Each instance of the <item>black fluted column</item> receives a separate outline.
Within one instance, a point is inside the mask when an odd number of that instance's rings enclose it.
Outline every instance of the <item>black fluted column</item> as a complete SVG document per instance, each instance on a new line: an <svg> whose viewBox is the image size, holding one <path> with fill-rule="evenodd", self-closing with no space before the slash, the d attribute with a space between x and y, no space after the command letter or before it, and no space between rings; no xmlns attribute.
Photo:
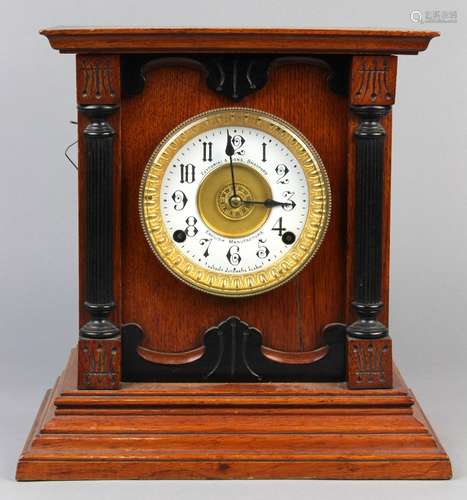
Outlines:
<svg viewBox="0 0 467 500"><path fill-rule="evenodd" d="M86 247L85 306L90 313L91 319L80 329L80 336L85 338L100 339L116 337L119 333L118 327L108 320L108 316L115 306L113 291L113 146L115 132L106 120L108 116L117 110L119 106L109 105L79 105L78 110L89 118L89 122L84 131L86 158Z"/></svg>
<svg viewBox="0 0 467 500"><path fill-rule="evenodd" d="M379 338L387 335L387 327L376 318L384 305L381 300L382 268L382 229L384 182L384 149L386 132L379 120L391 110L390 106L353 106L352 110L359 118L360 122L354 133L356 144L355 218L355 237L352 306L358 316L357 321L347 327L348 334L352 337L359 338Z"/></svg>

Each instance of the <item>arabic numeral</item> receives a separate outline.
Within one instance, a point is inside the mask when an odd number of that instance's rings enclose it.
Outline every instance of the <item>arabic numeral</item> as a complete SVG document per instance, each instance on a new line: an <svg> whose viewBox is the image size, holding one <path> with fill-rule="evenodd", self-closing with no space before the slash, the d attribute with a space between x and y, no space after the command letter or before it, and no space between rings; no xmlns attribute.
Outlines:
<svg viewBox="0 0 467 500"><path fill-rule="evenodd" d="M186 183L190 184L194 182L195 180L195 172L196 168L195 165L191 164L180 164L180 183Z"/></svg>
<svg viewBox="0 0 467 500"><path fill-rule="evenodd" d="M239 253L240 249L238 245L234 245L229 248L229 249L226 255L226 256L228 260L231 265L236 266L241 262L241 257Z"/></svg>
<svg viewBox="0 0 467 500"><path fill-rule="evenodd" d="M287 205L283 205L282 208L286 211L290 211L294 209L296 205L296 204L292 199L295 194L295 193L290 191L286 191L283 193L283 197L286 201Z"/></svg>
<svg viewBox="0 0 467 500"><path fill-rule="evenodd" d="M200 245L204 247L205 249L203 256L207 258L209 255L209 248L212 242L212 239L204 238L199 241Z"/></svg>
<svg viewBox="0 0 467 500"><path fill-rule="evenodd" d="M276 174L280 177L276 180L276 183L281 184L288 184L290 180L285 178L289 172L289 168L284 164L278 164L275 169Z"/></svg>
<svg viewBox="0 0 467 500"><path fill-rule="evenodd" d="M172 195L172 199L174 202L174 209L178 211L180 211L184 209L186 205L187 201L187 198L183 191L179 190L176 190Z"/></svg>
<svg viewBox="0 0 467 500"><path fill-rule="evenodd" d="M263 259L267 258L270 253L269 249L263 244L267 241L264 239L259 239L258 244L258 249L256 253L257 257L261 259Z"/></svg>
<svg viewBox="0 0 467 500"><path fill-rule="evenodd" d="M278 231L279 238L280 236L281 238L283 234L286 230L287 229L283 226L283 222L282 217L279 217L279 218L276 222L272 228L273 231Z"/></svg>
<svg viewBox="0 0 467 500"><path fill-rule="evenodd" d="M231 137L231 143L234 150L235 154L240 155L244 155L246 150L242 149L242 148L245 143L245 141L244 137L238 134L237 134Z"/></svg>
<svg viewBox="0 0 467 500"><path fill-rule="evenodd" d="M198 229L196 227L197 219L193 216L189 216L185 221L187 225L186 229L185 227L185 232L188 237L193 237L198 233Z"/></svg>

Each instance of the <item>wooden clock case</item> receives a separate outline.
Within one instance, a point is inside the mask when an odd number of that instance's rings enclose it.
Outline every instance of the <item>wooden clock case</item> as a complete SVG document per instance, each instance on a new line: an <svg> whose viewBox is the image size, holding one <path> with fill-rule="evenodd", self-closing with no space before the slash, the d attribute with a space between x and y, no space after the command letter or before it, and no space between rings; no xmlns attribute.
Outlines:
<svg viewBox="0 0 467 500"><path fill-rule="evenodd" d="M393 362L388 328L391 108L395 101L397 54L415 54L426 49L434 32L382 30L270 30L107 28L55 28L42 31L56 50L76 54L77 95L79 126L80 339L55 387L48 391L18 464L18 480L192 478L360 478L443 479L451 476L450 462ZM210 296L180 283L156 260L146 242L138 219L138 192L145 165L156 145L178 124L196 114L216 108L235 106L254 108L277 115L298 128L315 145L326 167L332 189L332 217L327 235L315 258L299 275L285 285L261 296L237 299Z"/></svg>

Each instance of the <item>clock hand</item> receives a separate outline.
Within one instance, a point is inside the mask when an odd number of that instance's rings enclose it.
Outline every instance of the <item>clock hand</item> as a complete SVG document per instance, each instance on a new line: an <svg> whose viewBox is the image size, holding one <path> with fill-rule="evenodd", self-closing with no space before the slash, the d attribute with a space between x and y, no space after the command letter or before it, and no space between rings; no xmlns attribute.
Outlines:
<svg viewBox="0 0 467 500"><path fill-rule="evenodd" d="M269 199L267 199L263 201L247 200L243 200L244 205L245 204L258 204L263 205L267 208L270 208L278 206L284 207L293 205L291 204L293 203L284 202L280 202L275 200Z"/></svg>
<svg viewBox="0 0 467 500"><path fill-rule="evenodd" d="M230 168L234 197L237 197L236 186L234 172L233 160L232 157L235 151L233 146L232 143L232 139L230 135L228 129L227 131L227 143L225 153L229 156L230 162Z"/></svg>

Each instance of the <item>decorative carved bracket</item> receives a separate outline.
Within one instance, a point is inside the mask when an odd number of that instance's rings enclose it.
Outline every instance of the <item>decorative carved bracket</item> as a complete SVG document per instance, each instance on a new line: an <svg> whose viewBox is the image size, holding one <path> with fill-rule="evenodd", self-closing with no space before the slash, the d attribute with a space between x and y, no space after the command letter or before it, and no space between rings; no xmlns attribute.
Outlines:
<svg viewBox="0 0 467 500"><path fill-rule="evenodd" d="M76 69L77 75L77 102L82 105L97 104L117 104L120 100L120 86L119 57L110 55L80 55L77 56L77 65Z"/></svg>
<svg viewBox="0 0 467 500"><path fill-rule="evenodd" d="M110 339L101 339L97 340L80 338L78 345L78 361L79 365L78 376L78 385L80 389L118 389L120 385L120 374L121 370L120 355L120 337Z"/></svg>
<svg viewBox="0 0 467 500"><path fill-rule="evenodd" d="M143 336L143 331L138 325L130 324L122 326L122 381L205 381L209 382L236 381L252 382L257 381L343 381L345 377L345 325L336 323L327 326L324 330L324 336L327 346L327 350L321 349L313 362L278 362L271 359L262 348L262 334L236 317L230 317L215 327L208 329L204 335L204 351L201 357L191 362L179 364L150 362L138 354L138 346Z"/></svg>
<svg viewBox="0 0 467 500"><path fill-rule="evenodd" d="M206 58L202 63L205 69L207 86L212 90L232 99L232 100L239 101L249 94L264 87L267 83L269 66L271 61L271 57L265 56L236 56L222 55L216 57Z"/></svg>
<svg viewBox="0 0 467 500"><path fill-rule="evenodd" d="M330 90L340 95L347 95L350 69L350 57L341 55L291 56L282 56L263 54L211 54L207 55L182 55L174 56L132 55L122 56L122 95L135 95L140 93L144 90L145 76L150 70L160 66L175 65L196 67L205 74L207 86L212 90L225 96L235 101L239 101L248 95L263 88L267 83L271 67L294 63L312 64L324 67L329 72L328 83Z"/></svg>
<svg viewBox="0 0 467 500"><path fill-rule="evenodd" d="M354 56L352 62L351 105L394 105L396 88L397 56L376 56L365 55L361 56Z"/></svg>
<svg viewBox="0 0 467 500"><path fill-rule="evenodd" d="M360 389L391 388L393 383L392 362L392 339L388 336L384 338L371 340L348 337L347 342L348 387L352 389Z"/></svg>

